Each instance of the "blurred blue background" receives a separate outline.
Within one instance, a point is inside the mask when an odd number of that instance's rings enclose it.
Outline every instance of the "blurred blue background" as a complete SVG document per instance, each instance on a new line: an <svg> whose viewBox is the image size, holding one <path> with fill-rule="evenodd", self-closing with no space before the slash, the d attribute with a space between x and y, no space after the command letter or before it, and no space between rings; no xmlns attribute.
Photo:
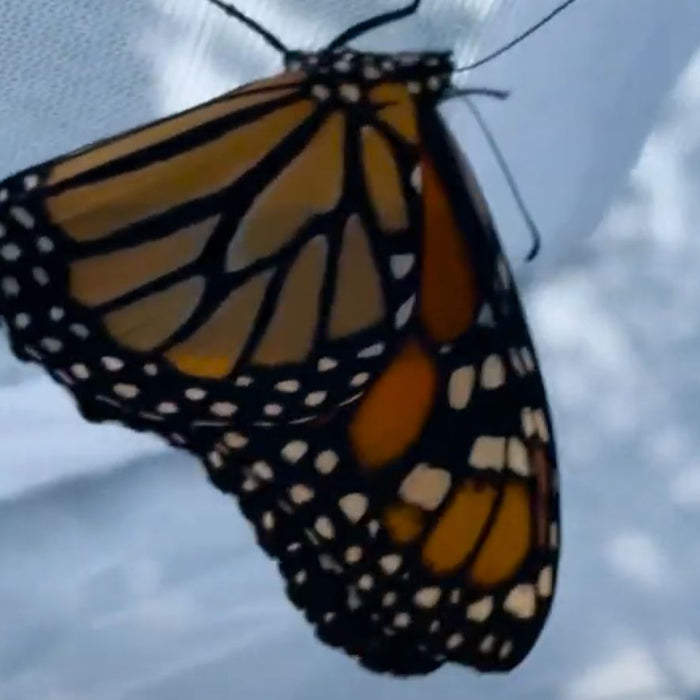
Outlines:
<svg viewBox="0 0 700 700"><path fill-rule="evenodd" d="M564 546L558 595L547 628L529 660L507 677L481 677L461 669L446 669L421 680L399 681L369 675L344 656L321 646L284 596L277 572L257 548L234 503L209 486L195 461L117 427L84 425L66 395L40 373L11 359L0 335L0 698L11 700L169 700L250 698L350 700L361 693L378 700L493 698L553 700L690 700L700 698L700 235L700 8L699 0L582 0L513 52L459 80L514 91L507 103L484 103L482 107L544 236L544 251L532 265L520 264L530 242L511 196L467 109L455 100L443 112L480 176L520 282L548 387L558 436L562 474ZM0 175L185 107L278 69L278 59L264 44L201 0L31 0L3 0L0 4ZM357 45L377 49L454 48L462 63L497 47L553 8L557 0L424 0L419 17L364 37ZM398 3L391 0L329 0L239 0L240 4L293 45L319 46L353 21Z"/></svg>

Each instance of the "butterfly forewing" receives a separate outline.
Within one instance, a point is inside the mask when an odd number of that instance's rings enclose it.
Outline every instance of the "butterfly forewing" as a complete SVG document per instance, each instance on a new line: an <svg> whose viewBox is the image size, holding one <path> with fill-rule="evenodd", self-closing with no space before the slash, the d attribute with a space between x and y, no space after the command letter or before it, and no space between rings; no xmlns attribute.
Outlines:
<svg viewBox="0 0 700 700"><path fill-rule="evenodd" d="M268 426L312 419L360 394L381 365L396 333L395 314L417 282L412 270L417 237L410 220L419 205L409 177L399 166L412 146L389 108L372 109L371 120L359 120L340 105L318 102L298 73L251 85L202 107L17 175L3 184L2 291L16 353L42 361L76 394L85 415L94 420L115 419L189 443L193 426L229 422L234 414L241 423Z"/></svg>

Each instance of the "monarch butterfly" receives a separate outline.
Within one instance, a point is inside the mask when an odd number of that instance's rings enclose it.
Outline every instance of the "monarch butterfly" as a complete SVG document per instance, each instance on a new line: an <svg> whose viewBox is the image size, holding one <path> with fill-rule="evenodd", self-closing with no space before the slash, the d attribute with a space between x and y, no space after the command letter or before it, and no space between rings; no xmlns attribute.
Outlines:
<svg viewBox="0 0 700 700"><path fill-rule="evenodd" d="M255 30L285 55L285 72L229 92L203 105L25 170L0 183L0 307L16 357L38 363L72 393L83 416L92 422L115 420L137 431L151 431L200 458L216 487L235 496L264 550L277 561L289 596L325 643L341 648L368 669L400 675L425 674L450 661L485 671L504 671L519 665L536 642L549 612L555 586L559 547L559 508L554 441L545 392L516 288L480 189L437 112L455 70L449 52L385 54L357 52L346 45L363 32L417 12L420 1L356 24L319 52L289 51L277 38L231 5L211 1Z"/></svg>

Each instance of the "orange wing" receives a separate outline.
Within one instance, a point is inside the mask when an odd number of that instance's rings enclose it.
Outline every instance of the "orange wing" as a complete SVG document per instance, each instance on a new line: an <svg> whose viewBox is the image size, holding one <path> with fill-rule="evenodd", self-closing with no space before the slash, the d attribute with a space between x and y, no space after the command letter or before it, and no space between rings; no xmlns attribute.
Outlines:
<svg viewBox="0 0 700 700"><path fill-rule="evenodd" d="M75 395L85 416L92 420L117 419L134 428L152 430L204 457L213 483L238 497L264 548L279 561L292 600L303 609L323 640L342 647L370 668L402 674L424 673L449 660L488 670L510 669L530 651L547 615L556 575L558 518L551 428L535 357L511 277L476 192L467 185L433 106L398 82L381 81L361 98L341 83L334 98L313 88L300 73L249 86L194 110L20 174L0 184L0 312L7 321L15 353L39 362Z"/></svg>
<svg viewBox="0 0 700 700"><path fill-rule="evenodd" d="M415 124L393 105L401 91L397 85L380 85L369 95L377 108L364 117L353 103L321 96L304 73L291 73L249 85L195 109L31 169L1 183L0 291L15 353L42 363L75 395L85 416L91 420L118 420L133 428L157 432L176 444L198 449L193 435L200 427L227 426L232 419L264 428L313 420L362 394L411 312L405 300L415 294L417 279L412 267L418 242L415 215L419 199L399 163L415 145Z"/></svg>

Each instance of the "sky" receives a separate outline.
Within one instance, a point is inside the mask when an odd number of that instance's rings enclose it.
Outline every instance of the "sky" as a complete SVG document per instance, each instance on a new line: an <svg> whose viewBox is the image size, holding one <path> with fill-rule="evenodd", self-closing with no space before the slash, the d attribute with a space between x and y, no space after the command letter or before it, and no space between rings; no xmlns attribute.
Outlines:
<svg viewBox="0 0 700 700"><path fill-rule="evenodd" d="M511 89L509 101L483 104L483 109L543 235L543 252L533 264L521 264L530 241L500 172L464 105L452 102L443 113L479 175L518 277L548 388L561 455L564 543L558 594L547 628L531 656L509 676L484 678L463 669L444 669L422 680L401 681L373 676L315 640L305 622L286 600L276 569L260 552L234 502L210 487L194 460L115 426L89 426L80 419L68 397L39 372L11 359L0 334L0 695L13 700L155 700L246 697L350 699L359 691L381 700L492 698L555 700L697 700L700 696L700 439L697 428L700 405L699 238L700 202L700 6L696 0L580 0L574 7L515 51L463 78L466 84ZM0 7L0 175L192 104L277 69L275 54L198 0L129 0L102 6L98 15L89 0L5 0ZM425 0L419 18L362 39L361 48L453 48L464 63L504 42L554 7L550 0L479 2ZM341 14L329 0L253 2L255 14L293 44L316 46L378 4L372 0L347 0Z"/></svg>

